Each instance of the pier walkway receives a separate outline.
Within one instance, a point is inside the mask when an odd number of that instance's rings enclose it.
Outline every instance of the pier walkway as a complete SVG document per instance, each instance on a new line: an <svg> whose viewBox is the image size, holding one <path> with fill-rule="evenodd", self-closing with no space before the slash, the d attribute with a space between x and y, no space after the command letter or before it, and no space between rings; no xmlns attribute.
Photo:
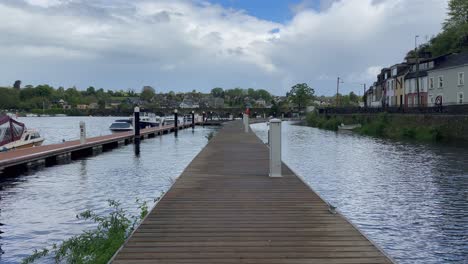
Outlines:
<svg viewBox="0 0 468 264"><path fill-rule="evenodd" d="M341 216L330 212L326 203L305 184L283 163L283 178L272 178L268 176L269 171L268 148L254 133L244 133L240 121L227 123L191 163L113 258L112 263L120 264L129 263L321 263L393 263L352 225Z"/></svg>
<svg viewBox="0 0 468 264"><path fill-rule="evenodd" d="M133 142L134 138L134 131L129 132L121 132L103 136L91 137L86 139L86 143L80 145L80 140L67 141L67 142L13 150L5 152L0 152L0 176L7 176L16 174L16 172L29 167L33 168L55 164L66 163L75 157L85 156L91 154L97 154L107 149L110 149ZM166 126L142 129L140 132L142 141L147 138L169 133L175 131L175 125L168 125ZM178 130L192 127L191 123L178 124ZM195 125L199 125L198 121Z"/></svg>

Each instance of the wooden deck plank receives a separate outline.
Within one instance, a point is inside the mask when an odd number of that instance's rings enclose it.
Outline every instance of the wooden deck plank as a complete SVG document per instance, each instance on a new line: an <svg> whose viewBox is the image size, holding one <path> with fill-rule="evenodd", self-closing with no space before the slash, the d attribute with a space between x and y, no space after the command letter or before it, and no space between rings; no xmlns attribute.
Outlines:
<svg viewBox="0 0 468 264"><path fill-rule="evenodd" d="M239 122L233 122L225 125L185 170L168 192L159 202L114 257L112 263L363 263L393 263L382 252L340 215L330 213L327 204L294 174L287 166L283 166L283 178L268 178L268 148L252 132L244 133Z"/></svg>

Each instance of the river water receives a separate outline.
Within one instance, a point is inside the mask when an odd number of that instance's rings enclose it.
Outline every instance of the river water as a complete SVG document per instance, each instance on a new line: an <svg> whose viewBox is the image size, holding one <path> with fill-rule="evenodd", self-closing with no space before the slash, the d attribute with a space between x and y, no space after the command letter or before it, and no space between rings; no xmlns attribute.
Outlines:
<svg viewBox="0 0 468 264"><path fill-rule="evenodd" d="M327 201L335 205L342 214L349 219L399 263L467 263L468 254L468 148L462 147L411 143L377 139L350 134L343 134L295 125L283 122L283 160ZM140 156L135 156L133 145L124 146L97 156L75 161L70 164L46 168L29 175L0 180L0 227L1 233L0 245L4 253L0 258L0 263L17 263L36 248L42 248L79 233L93 225L75 219L75 215L89 208L101 214L108 211L106 199L119 200L125 209L133 213L137 212L135 201L137 197L152 204L155 198L168 189L172 182L207 143L206 135L214 129L197 127L193 133L190 129L180 131L177 138L172 134L142 141ZM48 118L20 118L28 127L38 128L48 144L75 139L79 136L78 122L82 120L86 122L88 135L95 136L109 134L108 127L115 117L52 117ZM267 130L266 124L256 124L251 126L262 139L266 140Z"/></svg>
<svg viewBox="0 0 468 264"><path fill-rule="evenodd" d="M0 258L0 263L17 263L37 249L57 243L73 235L81 233L85 229L93 227L91 223L75 219L77 214L90 209L102 215L108 211L107 199L121 201L123 208L133 214L138 213L136 198L147 202L151 209L156 198L169 188L175 179L207 143L206 135L217 128L197 127L194 131L187 129L179 131L178 137L170 134L142 141L139 156L134 155L134 145L127 145L96 156L74 161L69 164L45 168L34 173L13 178L0 179L0 229L3 233L0 239L0 246L4 253ZM87 125L88 135L95 136L109 134L108 126L116 118L100 117L52 117L48 118L19 118L29 127L39 129L46 140L45 144L61 142L63 138L67 140L79 138L79 121L84 120Z"/></svg>
<svg viewBox="0 0 468 264"><path fill-rule="evenodd" d="M106 135L111 133L109 129L108 129L114 120L119 119L127 119L130 117L92 117L84 116L82 117L23 117L15 118L15 120L25 124L27 128L37 129L40 132L41 136L45 138L44 145L56 143L60 143L64 140L68 141L72 140L76 140L80 138L79 122L82 121L86 123L86 133L88 137L92 137Z"/></svg>
<svg viewBox="0 0 468 264"><path fill-rule="evenodd" d="M282 132L282 159L320 195L328 202L337 207L339 211L399 263L468 263L468 146L448 146L400 142L326 131L284 122ZM265 141L267 137L267 126L263 124L256 124L251 127Z"/></svg>

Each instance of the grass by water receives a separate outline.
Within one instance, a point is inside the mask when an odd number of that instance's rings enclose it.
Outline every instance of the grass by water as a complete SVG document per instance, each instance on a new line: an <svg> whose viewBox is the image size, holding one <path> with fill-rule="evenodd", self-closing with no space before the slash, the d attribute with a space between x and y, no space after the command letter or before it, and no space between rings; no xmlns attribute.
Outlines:
<svg viewBox="0 0 468 264"><path fill-rule="evenodd" d="M401 122L396 117L391 117L385 113L379 114L377 117L373 118L357 115L352 115L347 117L341 116L331 116L319 115L315 113L309 113L306 119L306 125L328 130L337 131L340 124L360 124L363 126L354 130L356 132L363 135L367 135L377 137L396 139L410 139L419 141L434 142L442 141L448 139L441 127L431 126L423 126Z"/></svg>
<svg viewBox="0 0 468 264"><path fill-rule="evenodd" d="M41 250L35 250L33 254L21 260L23 264L32 263L46 256L53 256L56 263L73 263L79 264L90 263L103 264L108 262L133 231L138 223L148 214L148 207L146 202L141 202L137 199L137 203L140 210L139 216L130 216L120 207L120 203L112 200L107 200L111 211L108 215L102 216L88 210L77 215L77 219L90 220L97 224L96 229L82 232L84 233L72 237L64 241L60 245L55 244L50 248L45 248Z"/></svg>

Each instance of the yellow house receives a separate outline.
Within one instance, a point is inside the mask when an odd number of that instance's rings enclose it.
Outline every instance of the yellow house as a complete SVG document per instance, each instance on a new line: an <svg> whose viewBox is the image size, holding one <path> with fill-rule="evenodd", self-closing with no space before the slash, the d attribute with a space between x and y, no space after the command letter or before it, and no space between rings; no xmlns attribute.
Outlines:
<svg viewBox="0 0 468 264"><path fill-rule="evenodd" d="M396 96L397 106L401 107L404 106L405 99L404 80L404 75L403 75L396 77L396 89L395 94Z"/></svg>
<svg viewBox="0 0 468 264"><path fill-rule="evenodd" d="M395 79L395 89L394 93L396 105L394 106L401 107L405 106L405 83L404 78L408 70L408 67L406 63L401 63L403 64L399 64L392 66L391 71Z"/></svg>

